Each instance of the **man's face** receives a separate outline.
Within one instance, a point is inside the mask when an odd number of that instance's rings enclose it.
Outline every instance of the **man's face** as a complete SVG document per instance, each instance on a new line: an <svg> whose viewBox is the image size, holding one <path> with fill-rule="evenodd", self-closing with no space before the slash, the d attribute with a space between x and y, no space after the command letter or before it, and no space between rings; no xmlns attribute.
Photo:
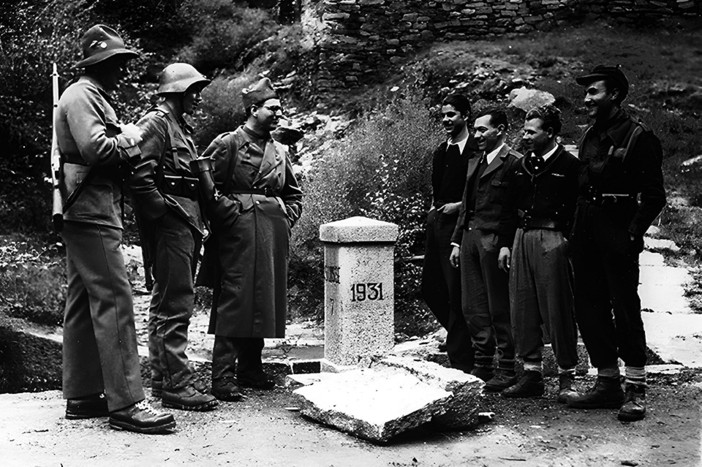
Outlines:
<svg viewBox="0 0 702 467"><path fill-rule="evenodd" d="M490 121L491 119L491 115L484 115L475 120L474 125L475 134L474 135L480 150L489 153L495 148L503 133L503 130L499 127L494 127Z"/></svg>
<svg viewBox="0 0 702 467"><path fill-rule="evenodd" d="M466 128L466 123L462 114L452 105L443 105L441 109L442 119L442 124L446 132L449 137L455 137L459 135L464 128Z"/></svg>
<svg viewBox="0 0 702 467"><path fill-rule="evenodd" d="M115 90L125 74L126 67L129 59L122 55L117 55L107 59L102 62L95 65L95 67L98 71L101 85L107 90Z"/></svg>
<svg viewBox="0 0 702 467"><path fill-rule="evenodd" d="M610 92L607 90L604 80L595 81L587 85L585 92L584 103L588 112L588 117L592 119L601 119L606 118L611 114L612 110L616 104L614 100L618 91Z"/></svg>
<svg viewBox="0 0 702 467"><path fill-rule="evenodd" d="M275 98L267 100L257 107L254 113L256 119L261 128L269 132L277 128L280 119L283 115L280 100Z"/></svg>
<svg viewBox="0 0 702 467"><path fill-rule="evenodd" d="M552 139L552 132L548 132L543 129L543 121L539 118L533 118L525 122L522 137L525 148L536 155L541 156L545 153Z"/></svg>
<svg viewBox="0 0 702 467"><path fill-rule="evenodd" d="M198 85L194 85L189 87L183 95L182 102L183 112L190 115L193 114L202 101L201 96L201 91L202 87Z"/></svg>

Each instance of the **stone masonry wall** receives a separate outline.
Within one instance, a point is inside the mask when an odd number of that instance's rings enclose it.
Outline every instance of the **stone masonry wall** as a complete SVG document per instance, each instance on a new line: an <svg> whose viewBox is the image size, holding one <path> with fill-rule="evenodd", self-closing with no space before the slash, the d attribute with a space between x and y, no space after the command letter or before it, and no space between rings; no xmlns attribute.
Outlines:
<svg viewBox="0 0 702 467"><path fill-rule="evenodd" d="M605 18L634 23L649 18L675 15L700 16L702 12L702 0L413 0L303 0L303 27L317 44L317 90L319 94L379 81L391 67L412 53L437 41L481 39L522 34L548 29L589 18Z"/></svg>

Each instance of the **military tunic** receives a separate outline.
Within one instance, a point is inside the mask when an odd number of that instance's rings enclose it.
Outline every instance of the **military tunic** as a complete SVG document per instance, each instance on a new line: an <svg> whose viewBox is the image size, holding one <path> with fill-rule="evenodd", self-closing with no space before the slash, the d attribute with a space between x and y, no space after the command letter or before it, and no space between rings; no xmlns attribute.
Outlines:
<svg viewBox="0 0 702 467"><path fill-rule="evenodd" d="M194 275L204 232L204 225L197 180L191 172L189 163L197 157L196 147L192 139L192 130L182 118L176 115L166 102L146 113L138 123L143 133L141 145L142 158L130 180L136 213L142 235L142 249L146 250L145 258L153 265L154 286L148 322L151 371L153 380L163 380L164 389L178 389L191 383L192 373L186 354L188 328L194 305Z"/></svg>
<svg viewBox="0 0 702 467"><path fill-rule="evenodd" d="M123 173L119 165L139 153L135 143L122 135L118 119L106 93L96 81L85 75L66 89L59 101L54 124L64 172L76 184L80 185L80 191L64 214L64 225L61 233L66 247L68 284L63 333L63 397L74 399L104 392L110 411L122 409L144 399L138 356L131 290L120 246L122 239L121 205Z"/></svg>
<svg viewBox="0 0 702 467"><path fill-rule="evenodd" d="M203 153L203 157L212 157L214 161L214 180L229 201L234 201L235 209L222 214L215 209L212 215L213 238L208 241L202 275L214 276L215 293L219 296L213 306L209 332L218 336L240 338L284 338L287 309L287 279L289 242L292 227L301 215L302 195L287 155L287 148L266 136L258 135L243 125L235 131L218 136Z"/></svg>

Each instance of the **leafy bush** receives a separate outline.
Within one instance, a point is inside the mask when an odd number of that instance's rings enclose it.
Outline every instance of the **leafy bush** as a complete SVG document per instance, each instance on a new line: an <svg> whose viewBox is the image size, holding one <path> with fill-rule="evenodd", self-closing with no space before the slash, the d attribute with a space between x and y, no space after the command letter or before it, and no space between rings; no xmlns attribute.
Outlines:
<svg viewBox="0 0 702 467"><path fill-rule="evenodd" d="M316 161L313 169L306 176L303 187L305 192L303 215L294 231L291 270L305 270L303 282L293 275L291 285L299 290L308 306L318 314L322 299L323 281L321 270L322 254L318 239L319 225L356 215L361 215L399 224L399 237L395 248L396 330L406 334L417 334L426 330L428 315L418 300L420 268L406 258L421 252L424 236L424 216L429 205L431 189L429 177L432 153L439 141L439 133L436 123L424 102L416 97L397 98L386 106L360 118L357 125L346 138L331 145L322 158Z"/></svg>
<svg viewBox="0 0 702 467"><path fill-rule="evenodd" d="M50 207L49 176L49 157L52 126L52 98L51 77L52 63L56 63L64 86L77 75L73 65L80 57L79 40L84 30L96 22L93 2L85 0L38 0L20 2L16 5L0 4L0 20L2 46L0 50L0 138L5 143L3 148L6 155L1 164L2 179L9 181L0 185L0 233L34 230L45 231L49 228ZM116 102L133 104L120 104L119 109L129 121L141 112L139 86L132 84L138 77L146 57L134 62L127 81L115 98ZM140 51L139 45L122 32L129 47Z"/></svg>
<svg viewBox="0 0 702 467"><path fill-rule="evenodd" d="M205 73L210 73L218 69L242 69L244 64L243 59L250 49L274 34L279 26L265 10L239 6L230 0L185 0L179 9L179 14L185 24L185 29L191 33L192 43L184 47L177 55L177 59L191 64Z"/></svg>
<svg viewBox="0 0 702 467"><path fill-rule="evenodd" d="M40 324L53 325L62 325L66 293L65 262L58 252L56 246L40 251L26 242L4 238L0 247L0 289L3 293L0 297L0 308L9 316L25 318Z"/></svg>

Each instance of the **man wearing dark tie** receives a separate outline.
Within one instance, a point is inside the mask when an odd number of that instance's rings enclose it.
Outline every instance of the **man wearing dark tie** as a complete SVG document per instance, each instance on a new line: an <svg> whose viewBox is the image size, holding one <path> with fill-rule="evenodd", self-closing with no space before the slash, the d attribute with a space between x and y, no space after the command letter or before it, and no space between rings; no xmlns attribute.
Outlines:
<svg viewBox="0 0 702 467"><path fill-rule="evenodd" d="M497 109L487 109L479 113L474 123L475 137L482 156L471 159L468 166L466 183L458 220L452 239L453 248L450 256L451 266L460 267L462 287L462 304L464 316L468 325L475 353L475 365L472 374L486 381L486 391L500 392L516 382L514 363L514 347L511 329L508 292L508 274L498 268L499 244L511 243L516 221L516 211L509 209L506 204L508 174L513 171L521 156L506 144L507 117L504 111ZM496 373L493 362L496 350L498 357L498 365Z"/></svg>

